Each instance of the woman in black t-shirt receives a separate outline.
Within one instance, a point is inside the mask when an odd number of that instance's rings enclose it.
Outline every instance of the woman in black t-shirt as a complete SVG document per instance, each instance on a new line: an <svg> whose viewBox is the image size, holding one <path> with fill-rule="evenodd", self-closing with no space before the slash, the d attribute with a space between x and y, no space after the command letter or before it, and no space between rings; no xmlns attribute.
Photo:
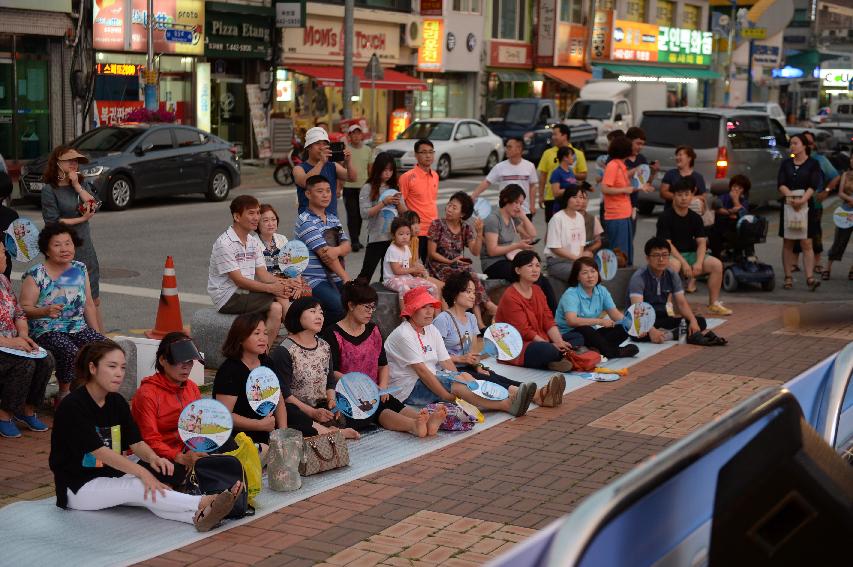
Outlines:
<svg viewBox="0 0 853 567"><path fill-rule="evenodd" d="M266 334L265 318L263 313L251 313L238 316L234 321L222 349L225 360L218 370L213 383L213 398L224 404L231 412L234 423L233 434L244 432L257 444L268 444L270 432L276 429L290 428L299 430L306 436L316 435L317 431L313 428L311 419L292 404L282 402L291 395L287 383L281 379L280 370L267 355L268 338ZM246 385L250 372L261 366L265 366L273 370L278 376L281 389L281 396L274 412L263 417L256 413L249 403L246 391Z"/></svg>
<svg viewBox="0 0 853 567"><path fill-rule="evenodd" d="M789 147L793 156L784 160L780 166L777 182L779 192L783 198L780 216L779 236L783 237L783 265L785 276L783 288L788 289L793 287L792 271L797 261L797 255L794 251L795 242L799 241L801 246L807 286L813 291L820 285L820 280L814 277L815 258L812 240L820 231L819 223L814 221L814 215L808 213L817 206L813 194L822 189L823 177L819 163L809 156L810 151L808 144L803 136L798 134L791 137ZM801 218L805 212L805 219Z"/></svg>
<svg viewBox="0 0 853 567"><path fill-rule="evenodd" d="M128 450L162 474L173 474L173 463L157 455L142 439L131 415L129 405L118 392L125 375L126 359L121 347L111 340L88 343L79 352L75 361L75 384L80 384L59 404L53 427L49 463L55 478L57 506L79 510L99 510L121 505L145 507L161 518L194 524L199 531L209 531L229 513L237 496L244 488L239 480L231 489L214 496L195 496L172 491L136 462L122 455Z"/></svg>

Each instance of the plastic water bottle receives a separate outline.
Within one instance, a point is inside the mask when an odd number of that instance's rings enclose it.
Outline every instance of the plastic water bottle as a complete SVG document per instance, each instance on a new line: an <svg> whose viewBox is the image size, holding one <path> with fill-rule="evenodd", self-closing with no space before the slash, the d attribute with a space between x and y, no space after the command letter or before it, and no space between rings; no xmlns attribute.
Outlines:
<svg viewBox="0 0 853 567"><path fill-rule="evenodd" d="M686 342L688 329L688 325L685 318L682 317L679 324L679 336L678 340L679 344L685 344Z"/></svg>

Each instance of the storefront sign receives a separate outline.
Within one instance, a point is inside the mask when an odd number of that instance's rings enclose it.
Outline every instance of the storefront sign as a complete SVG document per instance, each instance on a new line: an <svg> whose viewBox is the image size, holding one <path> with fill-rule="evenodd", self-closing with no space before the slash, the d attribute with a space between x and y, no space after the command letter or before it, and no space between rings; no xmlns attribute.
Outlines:
<svg viewBox="0 0 853 567"><path fill-rule="evenodd" d="M296 60L314 63L323 62L340 65L343 55L343 47L344 27L341 19L322 17L311 15L304 29L288 29L284 31L283 54L285 61L292 63ZM382 62L399 63L400 25L392 23L368 22L356 20L355 25L353 60L357 62L367 62L374 52Z"/></svg>
<svg viewBox="0 0 853 567"><path fill-rule="evenodd" d="M262 159L266 159L272 157L271 145L268 126L263 104L263 98L258 84L247 84L246 89L247 99L249 106L252 124L258 151L257 156Z"/></svg>
<svg viewBox="0 0 853 567"><path fill-rule="evenodd" d="M779 65L781 58L781 47L777 45L756 44L753 45L752 51L753 63L756 65L761 65L771 67L775 67Z"/></svg>
<svg viewBox="0 0 853 567"><path fill-rule="evenodd" d="M234 57L267 59L271 57L270 18L259 15L214 11L209 4L206 19L205 56L210 57Z"/></svg>
<svg viewBox="0 0 853 567"><path fill-rule="evenodd" d="M199 62L196 66L196 127L202 130L210 132L211 128L211 64L208 62Z"/></svg>
<svg viewBox="0 0 853 567"><path fill-rule="evenodd" d="M484 29L483 16L478 14L454 14L452 18L443 19L443 28L445 36L444 44L447 49L442 56L441 72L453 72L476 73L482 68L481 58L480 35ZM452 42L451 36L455 37L455 49L449 49Z"/></svg>
<svg viewBox="0 0 853 567"><path fill-rule="evenodd" d="M597 59L609 59L611 51L611 44L613 28L613 14L612 10L597 10L594 15L594 21L592 33L592 58Z"/></svg>
<svg viewBox="0 0 853 567"><path fill-rule="evenodd" d="M658 62L658 25L622 20L616 20L613 29L613 40L611 58L615 60L622 60L648 62Z"/></svg>
<svg viewBox="0 0 853 567"><path fill-rule="evenodd" d="M276 102L292 102L293 98L293 84L291 80L276 80Z"/></svg>
<svg viewBox="0 0 853 567"><path fill-rule="evenodd" d="M279 2L275 4L275 13L276 27L281 28L300 28L304 27L307 20L306 15L306 0L301 1Z"/></svg>
<svg viewBox="0 0 853 567"><path fill-rule="evenodd" d="M126 64L109 63L105 64L96 64L96 74L101 75L126 76L135 76L140 74L146 66L140 64L136 65L132 64Z"/></svg>
<svg viewBox="0 0 853 567"><path fill-rule="evenodd" d="M658 61L662 62L684 64L710 65L712 61L713 45L713 33L709 31L701 31L660 26L658 34Z"/></svg>
<svg viewBox="0 0 853 567"><path fill-rule="evenodd" d="M443 20L439 19L425 19L423 22L423 43L418 50L418 58L417 69L421 71L442 71L442 46L444 34Z"/></svg>
<svg viewBox="0 0 853 567"><path fill-rule="evenodd" d="M94 100L95 110L95 120L97 126L105 126L122 122L127 115L133 110L144 106L144 102L139 100L131 101L110 101Z"/></svg>
<svg viewBox="0 0 853 567"><path fill-rule="evenodd" d="M420 5L420 15L425 16L443 16L443 0L421 0Z"/></svg>
<svg viewBox="0 0 853 567"><path fill-rule="evenodd" d="M535 64L538 66L552 66L554 63L555 51L555 40L557 32L557 19L556 14L557 4L556 0L540 0L538 8L538 28L536 46Z"/></svg>
<svg viewBox="0 0 853 567"><path fill-rule="evenodd" d="M573 24L559 23L556 48L555 66L561 66L580 67L584 65L584 54L587 38L587 30L585 26L577 24Z"/></svg>
<svg viewBox="0 0 853 567"><path fill-rule="evenodd" d="M204 51L204 36L205 4L204 0L154 0L154 50L159 53L201 55ZM95 2L93 8L93 47L97 50L135 52L147 52L147 0L130 0L131 11L126 10L125 2L117 0ZM166 39L166 31L171 29L187 31L192 32L192 40L188 43L173 42Z"/></svg>
<svg viewBox="0 0 853 567"><path fill-rule="evenodd" d="M821 81L823 86L828 88L843 89L847 89L851 81L853 81L853 69L820 69L820 75Z"/></svg>
<svg viewBox="0 0 853 567"><path fill-rule="evenodd" d="M512 68L528 68L532 67L533 61L533 49L532 44L526 43L495 40L489 40L489 66L493 67Z"/></svg>

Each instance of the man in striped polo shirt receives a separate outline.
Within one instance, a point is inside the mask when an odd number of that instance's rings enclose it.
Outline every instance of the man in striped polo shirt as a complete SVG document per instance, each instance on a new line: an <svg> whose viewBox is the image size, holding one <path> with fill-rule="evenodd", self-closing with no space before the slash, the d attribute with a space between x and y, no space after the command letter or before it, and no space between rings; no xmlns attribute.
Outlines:
<svg viewBox="0 0 853 567"><path fill-rule="evenodd" d="M332 325L345 316L340 296L343 284L350 280L344 265L344 259L351 251L350 240L337 216L326 211L332 197L332 188L328 179L320 175L315 175L307 178L304 191L308 202L308 208L297 216L294 237L306 244L309 252L309 264L301 276L312 287L312 296L320 302L323 308L325 317L325 326Z"/></svg>

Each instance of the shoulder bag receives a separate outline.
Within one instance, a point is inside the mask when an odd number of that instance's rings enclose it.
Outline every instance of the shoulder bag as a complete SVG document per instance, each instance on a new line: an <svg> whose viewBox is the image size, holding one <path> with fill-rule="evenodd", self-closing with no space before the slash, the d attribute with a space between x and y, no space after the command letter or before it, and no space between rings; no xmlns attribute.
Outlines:
<svg viewBox="0 0 853 567"><path fill-rule="evenodd" d="M299 464L299 474L303 476L309 476L350 465L347 441L339 430L334 432L310 437L303 439L303 451L302 458Z"/></svg>

